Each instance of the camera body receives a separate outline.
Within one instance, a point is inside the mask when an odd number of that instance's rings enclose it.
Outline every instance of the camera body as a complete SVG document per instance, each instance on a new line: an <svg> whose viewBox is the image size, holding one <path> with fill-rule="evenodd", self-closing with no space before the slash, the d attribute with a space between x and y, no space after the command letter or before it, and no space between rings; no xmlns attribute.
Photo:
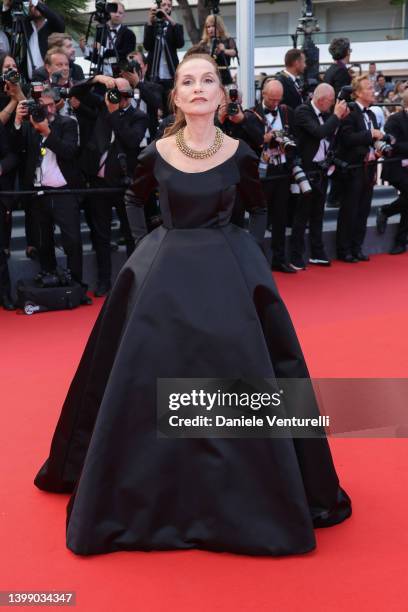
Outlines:
<svg viewBox="0 0 408 612"><path fill-rule="evenodd" d="M18 84L20 81L20 75L18 71L12 68L10 68L2 75L0 75L0 92L4 92L5 90L5 85L7 82L13 84Z"/></svg>
<svg viewBox="0 0 408 612"><path fill-rule="evenodd" d="M352 100L353 88L351 85L346 85L341 88L338 94L337 99L339 101L346 101L348 107L350 111L354 110L356 107L356 103Z"/></svg>
<svg viewBox="0 0 408 612"><path fill-rule="evenodd" d="M111 65L113 78L119 78L122 72L136 73L141 79L142 73L142 69L140 64L135 60L129 60L125 59Z"/></svg>
<svg viewBox="0 0 408 612"><path fill-rule="evenodd" d="M162 0L155 0L157 7L157 9L155 15L155 21L164 21L165 19L165 13L161 8L161 4Z"/></svg>
<svg viewBox="0 0 408 612"><path fill-rule="evenodd" d="M118 9L118 4L116 3L106 2L106 0L95 0L95 9L94 16L96 21L101 24L105 24L109 21L111 17L111 13L116 13Z"/></svg>
<svg viewBox="0 0 408 612"><path fill-rule="evenodd" d="M385 133L381 140L377 140L374 144L374 147L377 153L384 157L390 157L393 152L393 146L395 143L395 138L391 134Z"/></svg>
<svg viewBox="0 0 408 612"><path fill-rule="evenodd" d="M238 101L238 91L236 88L232 88L228 90L228 94L229 100L227 107L227 115L231 116L236 115L239 113L240 107Z"/></svg>
<svg viewBox="0 0 408 612"><path fill-rule="evenodd" d="M41 104L40 99L44 90L44 84L41 82L31 82L31 98L25 101L24 102L28 110L28 114L24 117L27 121L31 116L34 122L39 123L45 120L48 116L47 108Z"/></svg>
<svg viewBox="0 0 408 612"><path fill-rule="evenodd" d="M273 136L269 143L269 148L273 149L278 147L282 148L286 155L287 154L295 151L297 147L296 143L289 135L286 130L273 130Z"/></svg>

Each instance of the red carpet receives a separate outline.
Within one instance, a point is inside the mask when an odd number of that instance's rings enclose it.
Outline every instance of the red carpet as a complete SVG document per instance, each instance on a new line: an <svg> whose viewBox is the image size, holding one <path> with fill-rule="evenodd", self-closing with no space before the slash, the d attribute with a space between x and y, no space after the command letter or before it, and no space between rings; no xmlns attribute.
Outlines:
<svg viewBox="0 0 408 612"><path fill-rule="evenodd" d="M47 455L51 438L68 385L100 306L95 305L69 312L22 316L0 310L1 350L1 376L0 449L2 470L0 512L0 590L77 591L77 610L89 612L116 611L240 611L262 610L284 612L303 610L318 612L353 610L375 611L407 611L406 569L408 560L407 506L408 502L408 439L334 439L331 444L337 468L343 484L353 499L354 515L350 520L334 528L317 531L318 549L307 555L282 559L245 557L196 551L167 553L119 553L85 558L77 557L65 548L65 507L69 496L41 493L32 483L34 475ZM293 275L280 275L276 277L299 334L313 376L407 377L408 353L407 346L408 256L392 257L384 255L373 257L371 262L351 265L337 263L330 269L317 268Z"/></svg>

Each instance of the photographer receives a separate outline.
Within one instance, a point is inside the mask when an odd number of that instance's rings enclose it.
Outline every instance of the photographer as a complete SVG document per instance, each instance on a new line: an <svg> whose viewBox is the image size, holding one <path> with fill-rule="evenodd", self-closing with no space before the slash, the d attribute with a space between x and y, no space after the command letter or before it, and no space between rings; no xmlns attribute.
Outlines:
<svg viewBox="0 0 408 612"><path fill-rule="evenodd" d="M247 141L260 157L259 172L261 178L272 179L263 181L262 185L268 207L268 224L272 232L272 269L280 272L291 273L296 271L287 264L285 252L285 239L290 190L292 164L295 151L294 144L290 137L294 130L293 111L286 105L281 104L284 90L281 81L272 78L265 82L261 94L263 99L255 108L245 112L246 121L242 124L247 136Z"/></svg>
<svg viewBox="0 0 408 612"><path fill-rule="evenodd" d="M15 122L12 132L13 146L16 152L25 152L26 156L23 187L28 190L35 189L40 192L45 188L56 190L74 189L84 187L77 163L78 148L77 143L77 124L72 118L58 116L55 101L55 91L49 87L35 94L35 99L20 101L17 107ZM51 195L53 194L36 195L31 203L37 245L41 267L44 272L53 273L57 267L54 243L54 223L60 227L62 244L67 257L67 265L76 281L82 284L82 247L78 198L72 194ZM85 292L85 284L82 303L91 303Z"/></svg>
<svg viewBox="0 0 408 612"><path fill-rule="evenodd" d="M283 95L281 103L286 105L294 110L303 103L303 94L301 77L305 71L306 63L305 54L299 49L291 49L286 53L284 61L286 68L275 76L283 84Z"/></svg>
<svg viewBox="0 0 408 612"><path fill-rule="evenodd" d="M205 52L209 53L215 60L220 70L223 85L228 85L234 83L229 69L232 57L237 57L238 53L234 39L227 32L222 18L218 15L208 15L205 21L202 37L200 43L204 48Z"/></svg>
<svg viewBox="0 0 408 612"><path fill-rule="evenodd" d="M347 38L337 38L332 40L329 47L329 52L333 58L334 62L325 73L324 82L328 83L334 88L336 97L337 97L342 87L350 85L352 78L346 65L350 62L351 49L350 46L350 40Z"/></svg>
<svg viewBox="0 0 408 612"><path fill-rule="evenodd" d="M156 0L157 7L152 7L149 12L148 21L144 28L144 34L143 47L148 51L147 62L148 66L146 76L149 80L160 84L163 88L163 110L165 116L169 113L168 96L174 84L174 77L176 68L179 62L177 53L177 49L184 47L184 35L183 26L175 22L171 17L172 5L172 0Z"/></svg>
<svg viewBox="0 0 408 612"><path fill-rule="evenodd" d="M65 23L63 17L48 7L45 3L38 0L30 0L29 9L29 15L24 18L24 25L28 38L28 49L24 49L24 60L23 64L20 68L28 80L32 80L32 76L35 69L41 67L48 48L48 38L51 33L56 32L64 32L65 28ZM2 20L4 27L11 30L12 26L12 8L13 0L3 0Z"/></svg>
<svg viewBox="0 0 408 612"><path fill-rule="evenodd" d="M18 162L17 156L10 151L8 134L4 126L0 122L0 304L6 310L14 310L14 305L10 295L11 289L7 258L7 253L9 237L8 226L9 226L8 219L10 212L9 203L6 199L1 197L1 191L12 190L14 182L14 171Z"/></svg>
<svg viewBox="0 0 408 612"><path fill-rule="evenodd" d="M332 148L335 135L341 124L350 112L345 101L335 101L334 88L324 82L315 88L311 102L298 107L295 112L295 130L299 151L305 172L310 172L311 193L301 195L297 204L293 220L291 240L291 264L294 269L299 270L305 269L305 230L309 224L310 255L309 263L313 265L330 266L330 261L326 253L322 235L324 210L328 180L325 164L328 152ZM330 110L335 102L334 111L330 115Z"/></svg>
<svg viewBox="0 0 408 612"><path fill-rule="evenodd" d="M396 255L404 253L407 249L408 227L408 89L405 89L401 96L403 107L401 111L390 116L385 125L385 132L393 138L392 155L404 159L393 162L383 164L382 177L393 185L400 193L398 199L388 205L382 206L377 213L377 227L380 233L384 233L385 231L388 218L396 214L401 215L399 224L394 239L394 244L389 254Z"/></svg>
<svg viewBox="0 0 408 612"><path fill-rule="evenodd" d="M20 82L20 77L15 60L10 56L6 54L0 54L0 122L4 125L10 125L10 121L14 115L18 102L26 98L22 90Z"/></svg>
<svg viewBox="0 0 408 612"><path fill-rule="evenodd" d="M375 147L377 142L381 143L384 134L378 129L376 117L369 107L375 100L374 87L366 75L353 79L352 85L355 102L352 106L350 114L343 123L339 132L337 157L349 164L359 164L359 167L348 170L344 181L338 218L336 238L338 259L348 263L357 263L361 261L369 261L369 257L363 253L362 248L366 231L367 220L371 206L372 196L376 173L376 165L367 163L376 160Z"/></svg>
<svg viewBox="0 0 408 612"><path fill-rule="evenodd" d="M89 55L85 39L81 38L79 42L80 47L88 60L97 65L98 61L98 55L102 47L103 50L103 74L113 77L112 64L117 64L117 62L126 60L127 55L135 49L136 45L136 37L133 31L123 23L125 16L125 7L121 2L111 3L115 6L110 7L109 3L96 1L96 7L101 13L100 17L102 20L97 27L94 46ZM110 8L116 8L116 11L110 11ZM106 27L102 26L106 22Z"/></svg>
<svg viewBox="0 0 408 612"><path fill-rule="evenodd" d="M59 51L67 56L69 63L69 79L74 83L83 80L85 77L82 69L80 65L75 63L76 53L72 38L70 35L62 33L53 33L48 38L48 48L47 55L50 50L55 52ZM36 70L33 74L32 81L47 81L49 77L49 73L45 65Z"/></svg>
<svg viewBox="0 0 408 612"><path fill-rule="evenodd" d="M132 175L136 165L141 143L147 127L147 117L145 113L132 107L133 91L128 81L122 78L114 79L105 75L98 75L93 79L94 83L105 85L107 90L90 138L83 151L80 162L82 168L89 180L90 186L96 188L125 186ZM110 244L111 230L112 204L116 204L125 236L128 255L133 251L134 243L127 220L122 195L90 195L89 200L92 231L96 253L98 272L98 280L95 292L96 297L103 297L109 292L111 285L111 248Z"/></svg>

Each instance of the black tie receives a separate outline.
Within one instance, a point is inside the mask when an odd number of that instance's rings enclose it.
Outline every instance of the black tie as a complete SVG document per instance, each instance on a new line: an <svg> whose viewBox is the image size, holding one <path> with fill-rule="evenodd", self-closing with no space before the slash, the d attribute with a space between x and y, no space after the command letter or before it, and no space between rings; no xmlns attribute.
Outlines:
<svg viewBox="0 0 408 612"><path fill-rule="evenodd" d="M273 110L269 109L270 108L265 107L265 114L272 114L273 117L276 117L278 112L278 110L277 109Z"/></svg>
<svg viewBox="0 0 408 612"><path fill-rule="evenodd" d="M295 78L295 84L297 89L300 90L301 88L301 82L299 78Z"/></svg>

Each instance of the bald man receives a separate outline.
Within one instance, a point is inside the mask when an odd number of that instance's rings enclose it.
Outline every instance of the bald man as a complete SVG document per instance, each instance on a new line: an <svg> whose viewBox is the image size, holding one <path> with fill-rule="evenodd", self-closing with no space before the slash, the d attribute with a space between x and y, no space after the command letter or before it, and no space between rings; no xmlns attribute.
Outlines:
<svg viewBox="0 0 408 612"><path fill-rule="evenodd" d="M245 111L245 120L241 125L247 135L246 139L259 156L261 177L264 173L266 180L261 181L268 205L268 225L272 232L272 269L281 272L292 273L296 271L288 265L285 254L285 238L290 192L290 170L293 153L293 149L285 149L280 142L276 140L277 133L284 131L289 135L293 135L294 127L293 110L285 105L281 104L283 93L283 86L276 78L265 79L262 91L262 101L252 109Z"/></svg>
<svg viewBox="0 0 408 612"><path fill-rule="evenodd" d="M301 194L296 206L292 228L291 243L291 266L297 271L306 269L305 250L305 227L309 224L310 255L309 264L325 266L331 265L324 246L322 234L324 209L328 182L327 171L321 171L319 164L326 159L328 151L343 120L350 113L345 101L335 101L335 93L333 87L328 84L320 84L315 90L311 102L300 106L295 110L295 129L299 151L302 161L303 171L314 173L308 177L312 187L312 192L307 194ZM330 112L334 104L334 112Z"/></svg>

